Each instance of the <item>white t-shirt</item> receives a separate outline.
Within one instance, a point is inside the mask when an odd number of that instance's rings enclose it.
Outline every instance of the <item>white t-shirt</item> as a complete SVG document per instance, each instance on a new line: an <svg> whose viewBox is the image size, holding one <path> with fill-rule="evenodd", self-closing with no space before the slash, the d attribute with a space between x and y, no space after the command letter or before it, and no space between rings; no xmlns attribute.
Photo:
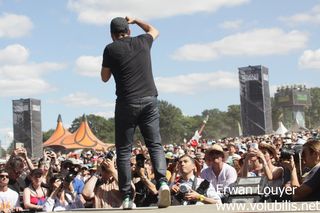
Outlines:
<svg viewBox="0 0 320 213"><path fill-rule="evenodd" d="M7 209L12 209L16 207L20 207L19 196L19 194L11 189L9 187L8 190L4 192L2 191L0 191L0 210Z"/></svg>

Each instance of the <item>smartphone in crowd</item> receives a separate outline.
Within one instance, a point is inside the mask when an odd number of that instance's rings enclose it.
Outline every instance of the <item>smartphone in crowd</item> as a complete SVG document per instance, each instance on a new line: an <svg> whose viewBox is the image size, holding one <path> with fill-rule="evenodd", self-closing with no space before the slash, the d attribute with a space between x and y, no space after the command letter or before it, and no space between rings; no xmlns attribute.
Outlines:
<svg viewBox="0 0 320 213"><path fill-rule="evenodd" d="M16 147L16 149L24 148L24 143L17 142L15 145Z"/></svg>

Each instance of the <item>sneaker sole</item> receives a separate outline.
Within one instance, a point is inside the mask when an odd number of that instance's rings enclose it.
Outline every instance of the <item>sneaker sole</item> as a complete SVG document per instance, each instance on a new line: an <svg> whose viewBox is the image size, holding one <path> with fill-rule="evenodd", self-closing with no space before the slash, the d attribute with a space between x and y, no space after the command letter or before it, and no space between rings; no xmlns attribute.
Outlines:
<svg viewBox="0 0 320 213"><path fill-rule="evenodd" d="M160 192L159 199L158 207L161 208L165 208L171 205L171 201L170 192L169 190L164 190Z"/></svg>

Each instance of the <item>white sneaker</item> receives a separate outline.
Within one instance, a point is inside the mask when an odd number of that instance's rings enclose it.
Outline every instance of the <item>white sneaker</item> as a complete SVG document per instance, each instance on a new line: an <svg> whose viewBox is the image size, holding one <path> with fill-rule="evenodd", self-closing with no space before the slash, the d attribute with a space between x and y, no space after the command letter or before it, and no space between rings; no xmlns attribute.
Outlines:
<svg viewBox="0 0 320 213"><path fill-rule="evenodd" d="M135 209L136 207L135 203L130 199L129 198L125 198L122 203L122 207L124 211L125 210Z"/></svg>
<svg viewBox="0 0 320 213"><path fill-rule="evenodd" d="M161 208L165 208L171 205L171 196L169 186L167 184L163 184L159 189L158 194L158 207Z"/></svg>

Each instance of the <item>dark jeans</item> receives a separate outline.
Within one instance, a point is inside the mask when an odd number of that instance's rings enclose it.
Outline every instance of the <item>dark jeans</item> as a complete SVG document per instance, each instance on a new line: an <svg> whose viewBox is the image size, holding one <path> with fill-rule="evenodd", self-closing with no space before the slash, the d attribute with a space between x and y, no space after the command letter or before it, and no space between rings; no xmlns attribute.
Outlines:
<svg viewBox="0 0 320 213"><path fill-rule="evenodd" d="M159 188L159 184L163 181L167 182L166 175L166 163L163 148L161 142L159 123L159 111L157 97L147 97L139 98L129 102L127 101L121 101L117 100L115 112L115 141L116 147L118 176L119 182L119 187L124 197L128 196L132 197L131 190L131 168L130 161L132 149L133 139L136 127L139 126L141 132L149 152L157 183L157 188Z"/></svg>

